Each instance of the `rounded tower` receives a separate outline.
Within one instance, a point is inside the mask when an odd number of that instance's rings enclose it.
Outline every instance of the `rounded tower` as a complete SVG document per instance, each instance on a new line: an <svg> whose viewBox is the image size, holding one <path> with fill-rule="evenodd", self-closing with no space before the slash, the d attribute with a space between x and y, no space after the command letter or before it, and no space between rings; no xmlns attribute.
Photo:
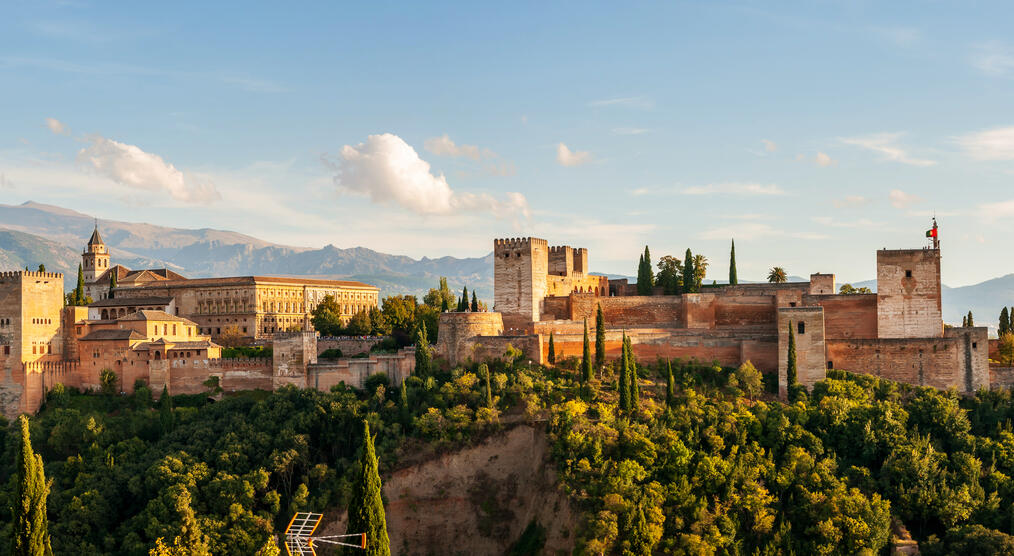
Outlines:
<svg viewBox="0 0 1014 556"><path fill-rule="evenodd" d="M109 268L110 258L106 247L102 240L98 230L96 221L95 229L82 255L82 264L83 276L86 283L90 283L95 281Z"/></svg>

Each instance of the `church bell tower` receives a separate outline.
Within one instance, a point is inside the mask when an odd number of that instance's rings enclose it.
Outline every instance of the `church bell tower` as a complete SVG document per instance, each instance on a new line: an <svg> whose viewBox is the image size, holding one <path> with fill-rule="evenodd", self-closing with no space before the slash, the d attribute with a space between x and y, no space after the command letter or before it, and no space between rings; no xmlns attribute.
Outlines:
<svg viewBox="0 0 1014 556"><path fill-rule="evenodd" d="M110 257L98 231L96 222L95 228L85 250L82 254L82 264L83 276L86 283L91 283L98 279L109 267Z"/></svg>

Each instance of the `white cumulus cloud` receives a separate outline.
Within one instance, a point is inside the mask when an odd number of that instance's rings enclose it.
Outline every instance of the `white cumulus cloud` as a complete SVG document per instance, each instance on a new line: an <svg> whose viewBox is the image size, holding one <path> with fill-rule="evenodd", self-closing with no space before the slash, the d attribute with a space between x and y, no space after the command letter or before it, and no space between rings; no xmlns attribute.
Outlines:
<svg viewBox="0 0 1014 556"><path fill-rule="evenodd" d="M861 137L847 138L840 139L845 144L861 147L881 154L883 160L892 161L910 165L923 167L935 165L936 161L932 160L916 158L909 155L907 151L898 146L896 142L904 134L897 132L893 133L880 133Z"/></svg>
<svg viewBox="0 0 1014 556"><path fill-rule="evenodd" d="M589 162L591 158L589 151L572 151L562 142L557 145L557 161L560 165L568 167L577 166Z"/></svg>
<svg viewBox="0 0 1014 556"><path fill-rule="evenodd" d="M167 191L173 199L188 203L206 203L218 200L221 196L213 184L205 182L198 183L193 177L189 177L159 156L145 151L136 146L122 143L99 136L93 136L89 138L91 145L80 150L77 157L79 163L120 184L131 188L152 191Z"/></svg>
<svg viewBox="0 0 1014 556"><path fill-rule="evenodd" d="M70 131L65 124L58 120L54 118L46 118L45 121L46 125L52 133L59 135L69 135Z"/></svg>
<svg viewBox="0 0 1014 556"><path fill-rule="evenodd" d="M910 194L898 189L895 189L889 192L889 199L892 205L896 208L902 209L918 203L922 201L922 198L912 194Z"/></svg>
<svg viewBox="0 0 1014 556"><path fill-rule="evenodd" d="M367 196L376 204L392 203L418 214L450 214L462 211L486 211L502 217L517 216L529 217L529 208L526 198L518 192L508 192L504 201L484 193L480 194L453 191L443 174L434 175L428 162L420 158L416 150L397 135L386 133L368 136L366 141L355 146L345 145L340 152L340 160L335 164L324 161L338 172L333 181L342 189L348 192Z"/></svg>
<svg viewBox="0 0 1014 556"><path fill-rule="evenodd" d="M458 145L445 134L440 137L429 138L424 143L424 148L431 153L439 156L464 157L474 160L479 160L481 156L481 151L478 146L462 144Z"/></svg>
<svg viewBox="0 0 1014 556"><path fill-rule="evenodd" d="M967 134L956 138L957 143L970 157L980 160L1014 160L1014 127L1006 127Z"/></svg>
<svg viewBox="0 0 1014 556"><path fill-rule="evenodd" d="M720 194L750 196L759 196L784 195L785 191L775 184L746 183L734 182L730 183L709 184L701 186L693 186L682 189L681 193L688 195L703 195Z"/></svg>

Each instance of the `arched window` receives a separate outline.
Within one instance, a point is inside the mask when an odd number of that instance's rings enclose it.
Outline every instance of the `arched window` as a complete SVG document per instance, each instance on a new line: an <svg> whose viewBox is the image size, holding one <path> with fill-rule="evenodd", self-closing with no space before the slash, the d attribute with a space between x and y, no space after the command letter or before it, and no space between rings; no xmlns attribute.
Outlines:
<svg viewBox="0 0 1014 556"><path fill-rule="evenodd" d="M154 354L154 358L155 360L159 360L161 359L161 355L160 352L156 351Z"/></svg>
<svg viewBox="0 0 1014 556"><path fill-rule="evenodd" d="M101 313L101 317L104 321L105 320L109 318L108 310L104 309L103 309Z"/></svg>

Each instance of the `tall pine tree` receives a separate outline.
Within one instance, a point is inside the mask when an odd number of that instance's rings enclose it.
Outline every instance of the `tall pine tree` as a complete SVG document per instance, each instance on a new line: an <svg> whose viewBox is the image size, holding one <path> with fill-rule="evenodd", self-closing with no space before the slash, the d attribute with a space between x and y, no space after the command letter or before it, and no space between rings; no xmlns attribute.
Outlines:
<svg viewBox="0 0 1014 556"><path fill-rule="evenodd" d="M390 556L389 540L386 525L386 519L382 496L382 489L373 439L371 435L368 422L364 420L364 443L360 461L360 466L353 480L351 500L348 509L348 534L366 533L366 548L364 552L355 553L370 556Z"/></svg>
<svg viewBox="0 0 1014 556"><path fill-rule="evenodd" d="M79 265L78 272L77 283L76 287L74 291L74 305L79 306L84 305L85 294L84 293L84 282L83 271L80 263Z"/></svg>
<svg viewBox="0 0 1014 556"><path fill-rule="evenodd" d="M1000 337L1009 332L1011 327L1010 314L1006 306L1002 308L1000 315L999 320L998 332Z"/></svg>
<svg viewBox="0 0 1014 556"><path fill-rule="evenodd" d="M482 377L484 382L484 401L487 408L493 408L493 400L491 390L491 384L490 371L486 363L481 363L478 369L479 373Z"/></svg>
<svg viewBox="0 0 1014 556"><path fill-rule="evenodd" d="M667 359L666 363L667 367L666 399L667 406L671 407L675 399L675 389L674 378L672 370L671 361Z"/></svg>
<svg viewBox="0 0 1014 556"><path fill-rule="evenodd" d="M473 288L472 294L470 310L473 312L478 312L479 310L478 302L475 290Z"/></svg>
<svg viewBox="0 0 1014 556"><path fill-rule="evenodd" d="M696 278L693 255L689 247L686 251L683 268L683 293L694 293L697 291L695 287Z"/></svg>
<svg viewBox="0 0 1014 556"><path fill-rule="evenodd" d="M794 401L795 391L798 381L796 345L795 334L792 321L789 321L788 326L789 337L788 342L786 381L788 394L790 402Z"/></svg>
<svg viewBox="0 0 1014 556"><path fill-rule="evenodd" d="M114 298L114 291L117 286L117 274L114 270L110 275L110 282L108 296L109 300Z"/></svg>
<svg viewBox="0 0 1014 556"><path fill-rule="evenodd" d="M555 347L554 342L554 337L552 331L549 338L548 347L548 355L547 359L549 363L555 365L556 361Z"/></svg>
<svg viewBox="0 0 1014 556"><path fill-rule="evenodd" d="M21 434L21 444L17 461L18 477L13 509L14 524L12 537L11 554L18 556L53 556L48 531L47 508L47 499L51 484L46 482L41 455L35 454L31 444L28 418L23 415L19 419Z"/></svg>
<svg viewBox="0 0 1014 556"><path fill-rule="evenodd" d="M967 316L967 322L966 326L970 327L974 327L974 323L972 311L970 310L969 309Z"/></svg>
<svg viewBox="0 0 1014 556"><path fill-rule="evenodd" d="M641 295L652 295L654 284L654 275L652 261L648 246L646 244L643 255L643 261L645 281L645 292Z"/></svg>
<svg viewBox="0 0 1014 556"><path fill-rule="evenodd" d="M432 356L431 356L426 327L423 321L417 330L417 334L415 346L415 362L416 364L414 374L421 376L428 376L430 369Z"/></svg>
<svg viewBox="0 0 1014 556"><path fill-rule="evenodd" d="M463 291L461 299L459 303L458 311L463 312L467 311L469 307L469 298L468 293L467 286L463 286Z"/></svg>
<svg viewBox="0 0 1014 556"><path fill-rule="evenodd" d="M636 289L638 295L645 295L645 287L646 281L645 266L643 254L642 253L639 257L637 272L637 276Z"/></svg>
<svg viewBox="0 0 1014 556"><path fill-rule="evenodd" d="M636 409L639 405L639 389L637 365L632 349L630 336L626 338L628 369L628 384L630 404L632 409Z"/></svg>
<svg viewBox="0 0 1014 556"><path fill-rule="evenodd" d="M584 322L583 350L582 354L581 371L581 380L586 383L591 381L593 375L590 348L587 319L585 319Z"/></svg>
<svg viewBox="0 0 1014 556"><path fill-rule="evenodd" d="M730 285L738 285L738 278L736 265L735 248L734 238L732 242L730 254L729 282Z"/></svg>
<svg viewBox="0 0 1014 556"><path fill-rule="evenodd" d="M595 362L596 372L601 373L605 363L605 331L604 316L601 304L598 304L596 314L595 356Z"/></svg>
<svg viewBox="0 0 1014 556"><path fill-rule="evenodd" d="M172 398L168 392L167 383L163 387L162 395L159 399L159 416L160 426L163 436L171 432L174 427L174 415L173 411Z"/></svg>

